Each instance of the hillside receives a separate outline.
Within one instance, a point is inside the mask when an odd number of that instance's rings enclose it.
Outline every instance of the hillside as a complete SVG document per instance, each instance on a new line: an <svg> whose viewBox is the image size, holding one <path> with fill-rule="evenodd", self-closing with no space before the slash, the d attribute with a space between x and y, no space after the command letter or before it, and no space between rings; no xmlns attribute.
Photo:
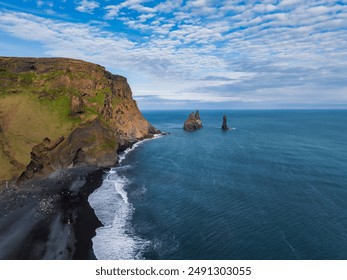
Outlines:
<svg viewBox="0 0 347 280"><path fill-rule="evenodd" d="M44 175L55 170L69 167L86 165L109 166L115 163L117 158L117 150L123 148L137 140L149 137L158 131L145 120L132 97L132 92L125 78L106 71L104 67L83 61L63 58L18 58L0 57L0 181L15 179L19 177L24 180L37 176Z"/></svg>

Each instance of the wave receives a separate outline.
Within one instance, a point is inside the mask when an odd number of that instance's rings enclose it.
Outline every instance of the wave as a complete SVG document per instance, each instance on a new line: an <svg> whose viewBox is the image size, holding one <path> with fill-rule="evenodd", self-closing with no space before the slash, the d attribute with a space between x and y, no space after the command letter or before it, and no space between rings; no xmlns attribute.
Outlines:
<svg viewBox="0 0 347 280"><path fill-rule="evenodd" d="M149 242L135 235L132 226L131 221L134 209L128 201L126 190L124 189L128 183L128 181L125 177L119 176L114 176L113 173L112 179L108 178L104 181L101 187L99 188L89 196L89 202L103 226L96 230L96 235L92 240L94 253L97 259L101 260L124 259L140 259L143 250L149 243Z"/></svg>
<svg viewBox="0 0 347 280"><path fill-rule="evenodd" d="M118 158L118 164L121 164L126 157L131 151L135 150L138 146L147 141L159 138L163 136L162 134L156 134L152 136L154 137L152 138L150 138L139 141L135 143L130 147L124 150L124 152L119 155Z"/></svg>
<svg viewBox="0 0 347 280"><path fill-rule="evenodd" d="M88 199L89 203L94 210L96 215L103 225L96 230L96 236L92 239L94 254L98 260L142 259L142 254L147 247L152 243L136 235L132 226L132 218L134 210L133 205L129 202L126 187L130 182L126 177L119 174L121 172L131 168L131 165L121 165L127 154L134 150L144 142L151 139L146 139L136 143L131 147L127 149L120 155L118 160L119 166L111 168L107 173L103 181L102 185L91 194ZM152 138L157 138L161 135L156 135Z"/></svg>

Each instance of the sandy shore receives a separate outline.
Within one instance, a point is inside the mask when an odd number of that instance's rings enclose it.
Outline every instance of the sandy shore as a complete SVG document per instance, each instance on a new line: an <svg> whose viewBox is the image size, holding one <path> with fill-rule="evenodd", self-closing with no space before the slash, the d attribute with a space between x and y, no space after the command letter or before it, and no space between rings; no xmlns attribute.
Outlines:
<svg viewBox="0 0 347 280"><path fill-rule="evenodd" d="M103 170L97 170L90 168L77 168L53 173L49 177L31 181L21 186L3 185L0 194L0 259L95 259L92 249L92 238L95 234L95 229L101 225L88 202L88 195L102 184Z"/></svg>

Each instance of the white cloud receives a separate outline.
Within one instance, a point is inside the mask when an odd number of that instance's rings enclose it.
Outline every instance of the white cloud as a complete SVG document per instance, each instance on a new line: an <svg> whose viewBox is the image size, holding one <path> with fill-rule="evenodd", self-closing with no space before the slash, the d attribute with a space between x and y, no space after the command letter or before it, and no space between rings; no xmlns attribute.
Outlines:
<svg viewBox="0 0 347 280"><path fill-rule="evenodd" d="M127 9L135 11L139 13L152 13L156 12L156 8L148 7L141 4L144 3L148 2L148 0L127 0L117 5L109 5L105 7L106 13L107 14L103 17L107 20L110 20L116 18L119 14L119 12L123 9Z"/></svg>
<svg viewBox="0 0 347 280"><path fill-rule="evenodd" d="M211 1L209 0L192 0L188 2L187 1L187 6L190 7L196 7L200 8L207 7L211 5Z"/></svg>
<svg viewBox="0 0 347 280"><path fill-rule="evenodd" d="M99 3L95 1L85 0L81 0L76 3L77 5L75 9L80 12L83 13L87 13L92 14L96 8L97 8L101 5Z"/></svg>
<svg viewBox="0 0 347 280"><path fill-rule="evenodd" d="M300 0L282 0L279 5L280 6L294 6L299 4L303 2Z"/></svg>
<svg viewBox="0 0 347 280"><path fill-rule="evenodd" d="M319 102L346 102L346 97L341 92L347 92L347 83L345 77L347 70L347 20L347 6L321 0L316 2L287 0L279 2L274 0L265 0L260 4L248 1L229 0L221 1L193 1L187 2L166 0L155 6L150 1L129 0L104 7L106 19L114 19L133 31L131 37L124 33L105 32L102 24L80 24L44 19L23 13L2 12L0 19L0 29L16 37L41 43L47 51L44 55L59 56L71 56L102 64L117 72L126 73L142 82L132 84L135 95L148 96L156 95L164 100L216 101L271 102L271 100L287 102L308 102L314 93L319 91ZM109 21L108 30L112 30L113 21Z"/></svg>
<svg viewBox="0 0 347 280"><path fill-rule="evenodd" d="M153 12L153 14L141 14L138 18L140 22L145 22L149 19L154 18L156 16Z"/></svg>
<svg viewBox="0 0 347 280"><path fill-rule="evenodd" d="M105 7L106 13L104 17L106 20L110 20L116 18L118 16L120 9L120 7L115 5L109 5Z"/></svg>
<svg viewBox="0 0 347 280"><path fill-rule="evenodd" d="M162 2L155 6L155 10L157 10L159 12L164 12L166 13L171 12L176 9L182 6L183 0L167 0L164 2Z"/></svg>

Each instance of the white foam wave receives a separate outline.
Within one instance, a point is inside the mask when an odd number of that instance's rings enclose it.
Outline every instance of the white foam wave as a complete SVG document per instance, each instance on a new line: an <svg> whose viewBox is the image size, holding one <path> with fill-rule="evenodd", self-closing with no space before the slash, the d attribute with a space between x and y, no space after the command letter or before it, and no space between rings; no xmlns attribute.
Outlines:
<svg viewBox="0 0 347 280"><path fill-rule="evenodd" d="M125 187L129 184L129 180L118 173L132 167L128 165L111 168L105 177L102 185L90 195L88 199L89 203L94 210L96 215L104 226L96 229L96 235L92 240L94 253L97 259L103 260L122 259L138 259L142 258L142 253L150 244L150 242L139 237L134 232L131 222L134 210L132 205L128 200L128 195ZM143 142L150 139L147 139L136 143L130 148L126 149L119 157L119 165L125 159L127 154L135 149ZM155 135L154 138L160 137L160 135Z"/></svg>
<svg viewBox="0 0 347 280"><path fill-rule="evenodd" d="M135 235L131 223L133 212L133 207L128 201L127 193L125 188L129 181L125 177L117 176L114 173L111 179L109 174L100 188L99 188L89 196L89 202L103 226L96 230L96 236L92 239L94 252L96 258L101 260L122 259L132 259L141 258L141 252L149 243L149 242Z"/></svg>
<svg viewBox="0 0 347 280"><path fill-rule="evenodd" d="M115 188L116 190L120 195L125 203L128 204L128 200L127 193L124 189L128 181L125 177L122 177L117 180L115 180Z"/></svg>
<svg viewBox="0 0 347 280"><path fill-rule="evenodd" d="M142 140L135 143L130 147L128 148L122 153L118 156L118 162L119 164L125 159L127 154L128 154L132 151L136 149L138 146L147 141L159 138L163 136L162 134L156 134L151 138Z"/></svg>

